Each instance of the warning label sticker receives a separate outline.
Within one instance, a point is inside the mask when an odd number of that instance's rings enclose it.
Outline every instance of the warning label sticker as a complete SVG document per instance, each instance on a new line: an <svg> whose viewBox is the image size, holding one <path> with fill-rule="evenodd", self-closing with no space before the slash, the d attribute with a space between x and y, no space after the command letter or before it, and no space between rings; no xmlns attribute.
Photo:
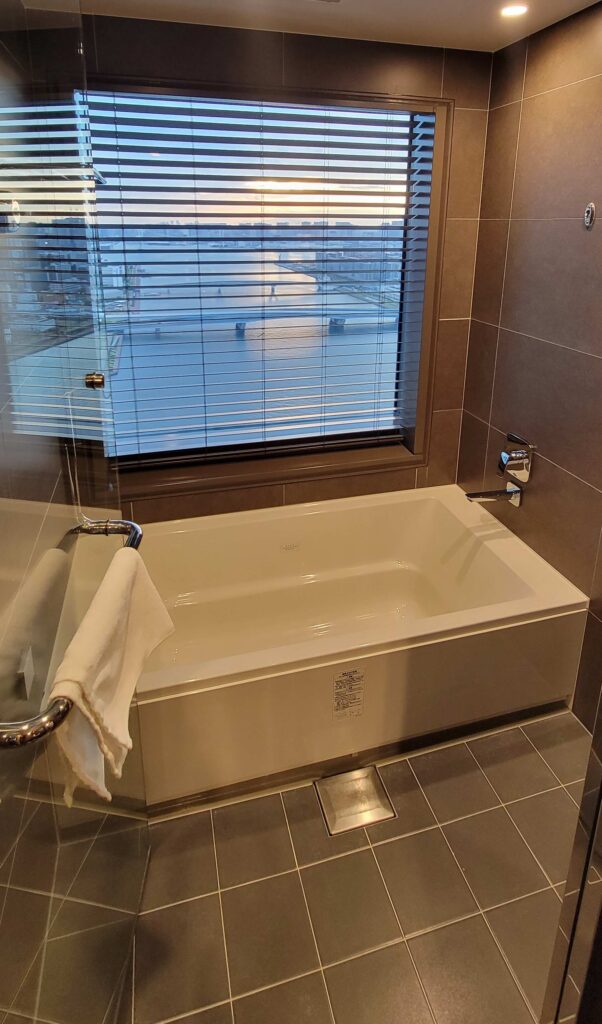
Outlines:
<svg viewBox="0 0 602 1024"><path fill-rule="evenodd" d="M333 713L335 719L361 716L363 712L364 690L364 672L359 669L352 669L340 673L335 677L333 685Z"/></svg>

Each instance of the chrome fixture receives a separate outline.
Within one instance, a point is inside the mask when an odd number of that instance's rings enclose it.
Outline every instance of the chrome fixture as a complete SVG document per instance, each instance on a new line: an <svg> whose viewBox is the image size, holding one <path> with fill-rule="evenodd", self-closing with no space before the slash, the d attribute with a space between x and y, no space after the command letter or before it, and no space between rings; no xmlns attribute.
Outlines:
<svg viewBox="0 0 602 1024"><path fill-rule="evenodd" d="M68 531L68 535L78 534L97 535L123 535L128 536L124 546L137 549L142 541L143 531L139 524L131 521L123 520L112 520L111 519L98 521L88 520Z"/></svg>
<svg viewBox="0 0 602 1024"><path fill-rule="evenodd" d="M511 433L507 434L507 442L505 448L501 453L498 463L498 474L502 477L506 476L516 483L524 485L529 481L532 469L533 456L536 450L536 446L517 435Z"/></svg>
<svg viewBox="0 0 602 1024"><path fill-rule="evenodd" d="M25 721L0 723L0 748L20 747L41 739L56 729L64 720L71 709L73 703L65 698L56 698L46 708L37 715Z"/></svg>
<svg viewBox="0 0 602 1024"><path fill-rule="evenodd" d="M504 450L500 454L497 470L499 476L510 478L504 489L466 493L466 498L472 502L485 503L495 501L507 501L515 507L520 508L523 498L523 489L529 481L531 474L534 454L537 450L536 446L517 435L509 432Z"/></svg>
<svg viewBox="0 0 602 1024"><path fill-rule="evenodd" d="M36 716L24 721L0 723L0 749L23 746L43 738L57 728L64 720L73 706L68 698L56 698ZM126 547L139 548L143 535L142 528L135 522L124 520L106 520L98 521L88 520L70 530L66 536L85 534L92 535L127 535Z"/></svg>
<svg viewBox="0 0 602 1024"><path fill-rule="evenodd" d="M466 493L466 497L470 502L485 503L499 501L509 501L513 506L519 508L522 502L523 494L522 488L514 484L508 483L505 489Z"/></svg>
<svg viewBox="0 0 602 1024"><path fill-rule="evenodd" d="M586 207L584 213L584 224L587 230L592 230L596 217L596 208L594 203L590 202Z"/></svg>
<svg viewBox="0 0 602 1024"><path fill-rule="evenodd" d="M103 373L99 372L93 372L85 375L84 380L86 388L96 390L105 388L105 377Z"/></svg>

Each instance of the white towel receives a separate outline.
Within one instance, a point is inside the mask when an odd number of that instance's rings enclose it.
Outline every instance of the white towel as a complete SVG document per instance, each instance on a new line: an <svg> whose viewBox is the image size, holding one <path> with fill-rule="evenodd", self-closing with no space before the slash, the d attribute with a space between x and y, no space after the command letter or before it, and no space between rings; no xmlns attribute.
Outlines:
<svg viewBox="0 0 602 1024"><path fill-rule="evenodd" d="M116 777L120 777L125 758L132 745L128 727L129 710L135 688L147 657L175 628L137 550L123 547L114 557L56 673L50 698L65 697L75 704L55 735L67 765L66 802L70 807L75 787L81 783L108 801L112 798L105 784L104 759Z"/></svg>

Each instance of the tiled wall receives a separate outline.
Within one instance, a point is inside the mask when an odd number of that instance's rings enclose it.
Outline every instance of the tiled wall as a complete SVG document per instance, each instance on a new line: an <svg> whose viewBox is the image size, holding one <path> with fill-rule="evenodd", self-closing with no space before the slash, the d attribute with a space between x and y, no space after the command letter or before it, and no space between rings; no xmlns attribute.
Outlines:
<svg viewBox="0 0 602 1024"><path fill-rule="evenodd" d="M137 471L120 474L125 509L144 522L450 482L455 481L478 223L492 56L488 54L298 35L99 17L86 18L86 61L91 81L128 85L144 82L198 87L199 81L212 88L291 89L308 96L311 90L350 92L361 102L362 94L453 99L455 103L450 184L445 243L433 417L428 467L406 469L398 457L363 463L344 457L327 465L317 456L303 475L294 469L294 459L272 460L254 474L242 477L226 467L199 466L195 469Z"/></svg>
<svg viewBox="0 0 602 1024"><path fill-rule="evenodd" d="M494 469L507 431L518 433L539 446L539 454L524 505L519 512L505 505L488 506L496 516L592 598L575 709L591 729L602 682L602 340L602 217L589 232L582 223L585 206L593 200L602 212L602 4L598 4L584 12L495 54L491 98L459 464L459 481L466 489L500 485Z"/></svg>

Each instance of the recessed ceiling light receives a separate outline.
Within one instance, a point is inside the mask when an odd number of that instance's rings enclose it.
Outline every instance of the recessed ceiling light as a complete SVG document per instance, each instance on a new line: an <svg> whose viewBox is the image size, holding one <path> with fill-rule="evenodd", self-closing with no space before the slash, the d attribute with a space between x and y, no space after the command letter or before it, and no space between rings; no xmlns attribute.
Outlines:
<svg viewBox="0 0 602 1024"><path fill-rule="evenodd" d="M523 15L528 12L528 6L523 4L513 4L503 7L501 10L501 15L505 17L515 17Z"/></svg>

